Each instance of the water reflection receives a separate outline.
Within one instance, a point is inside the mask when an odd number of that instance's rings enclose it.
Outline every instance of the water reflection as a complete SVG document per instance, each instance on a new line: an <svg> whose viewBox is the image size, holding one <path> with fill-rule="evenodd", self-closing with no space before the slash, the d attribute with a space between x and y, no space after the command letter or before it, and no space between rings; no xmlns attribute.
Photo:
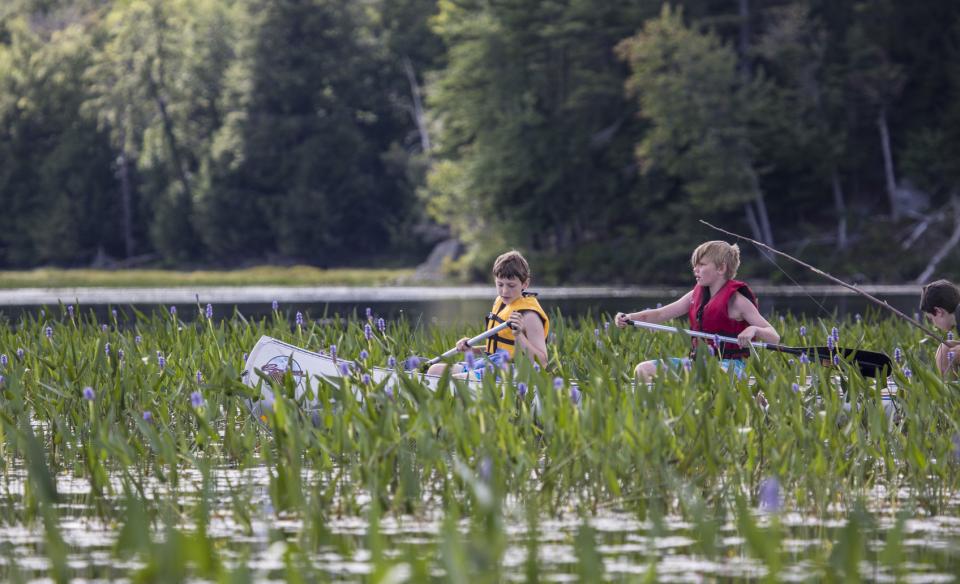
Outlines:
<svg viewBox="0 0 960 584"><path fill-rule="evenodd" d="M572 509L560 517L542 517L536 529L537 546L531 547L528 519L522 509L509 506L504 509L503 529L508 541L501 565L506 581L525 581L532 548L537 550L536 563L541 580L553 582L577 581L580 559L575 542L585 522L592 530L603 575L597 573L597 581L621 581L652 573L659 582L700 582L706 580L757 580L769 575L764 563L754 557L732 521L719 526L715 552L709 556L702 553L694 524L670 515L656 522L640 521L630 512L607 508L583 519ZM208 532L228 569L245 566L257 582L280 578L287 567L287 551L302 535L306 524L301 518L275 514L269 501L269 476L265 466L242 470L221 468L212 472ZM904 524L904 562L894 568L882 559L884 537L895 525L883 508L875 509L872 522L879 527L867 535L868 551L858 567L861 577L875 581L951 582L960 567L960 520L953 516L917 516ZM137 559L118 559L115 553L120 527L117 522L99 519L81 494L87 492L85 479L60 474L57 478L57 489L71 502L61 506L59 527L68 550L66 562L73 577L104 579L129 578L131 571L144 567ZM760 526L777 521L784 532L781 548L783 568L776 578L781 581L815 581L826 577L825 561L847 522L838 516L816 518L789 512L776 516L758 513L754 518ZM381 519L378 533L385 543L384 555L396 564L392 567L399 582L411 576L410 557L427 564L434 577L443 579L446 572L440 557L443 535L443 510L433 507L416 516L389 515ZM327 539L306 556L310 566L325 579L362 582L374 571L374 555L368 547L369 524L364 517L332 517L326 525ZM9 518L0 530L0 577L43 578L52 566L45 552L44 528L41 522L23 523ZM155 479L145 478L143 484L149 498L173 496L182 509L189 509L200 501L203 480L199 472L183 469L183 480L175 494ZM21 469L14 469L4 478L5 489L0 505L18 504L27 475ZM250 528L235 520L232 500L243 496L249 508ZM466 519L456 524L462 537L468 539L472 525ZM190 519L183 519L178 527L187 530L197 529ZM316 480L315 473L303 473L304 485ZM118 495L112 502L123 504Z"/></svg>

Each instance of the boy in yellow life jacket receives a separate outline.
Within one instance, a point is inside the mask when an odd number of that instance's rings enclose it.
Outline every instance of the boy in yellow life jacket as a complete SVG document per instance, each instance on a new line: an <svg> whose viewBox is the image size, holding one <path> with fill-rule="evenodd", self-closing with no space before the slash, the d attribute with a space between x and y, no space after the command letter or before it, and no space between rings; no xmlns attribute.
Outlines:
<svg viewBox="0 0 960 584"><path fill-rule="evenodd" d="M506 328L489 338L483 352L468 346L469 337L461 338L457 343L457 348L466 354L466 359L454 365L453 374L458 377L472 376L479 380L488 366L501 367L516 357L518 351L525 354L532 361L545 366L548 360L546 341L549 330L549 319L534 295L526 292L531 280L529 265L523 256L517 251L510 251L499 256L494 263L492 272L498 295L487 318L486 331L504 322L511 322L511 327ZM427 373L431 375L441 375L448 365L442 363L431 365Z"/></svg>

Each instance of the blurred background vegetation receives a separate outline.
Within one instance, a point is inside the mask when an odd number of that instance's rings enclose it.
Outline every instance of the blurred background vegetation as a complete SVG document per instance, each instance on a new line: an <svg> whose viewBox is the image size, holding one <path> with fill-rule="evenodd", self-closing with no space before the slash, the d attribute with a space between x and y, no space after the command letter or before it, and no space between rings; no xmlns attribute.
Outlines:
<svg viewBox="0 0 960 584"><path fill-rule="evenodd" d="M493 256L511 247L528 253L540 283L616 282L660 284L689 281L688 258L693 245L718 235L696 221L707 219L862 282L920 281L960 269L954 247L960 238L960 4L954 0L690 0L671 4L645 0L7 0L0 5L0 268L89 267L235 268L267 263L324 267L395 267L416 265L439 241L457 239L464 252L446 268L463 279L485 279ZM741 275L776 281L787 277L753 253Z"/></svg>

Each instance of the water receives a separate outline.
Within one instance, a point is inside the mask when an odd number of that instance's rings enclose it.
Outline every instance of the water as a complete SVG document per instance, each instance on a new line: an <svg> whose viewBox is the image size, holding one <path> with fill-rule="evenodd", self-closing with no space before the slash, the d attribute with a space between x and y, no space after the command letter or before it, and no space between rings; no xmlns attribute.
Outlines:
<svg viewBox="0 0 960 584"><path fill-rule="evenodd" d="M698 526L674 516L642 521L624 509L603 508L582 518L573 508L555 517L541 516L532 534L529 520L517 504L504 504L503 529L507 540L501 566L504 581L526 581L534 551L536 569L543 582L578 581L584 560L581 532L586 529L600 566L595 581L623 581L655 573L657 582L749 581L762 579L770 573L736 524L725 520L716 526L716 538L704 539ZM300 547L302 534L308 527L303 519L273 512L269 495L269 478L263 466L244 470L224 468L213 470L207 533L227 569L247 568L255 581L284 581L287 550ZM955 501L941 517L916 514L903 524L903 554L906 561L895 567L884 561L885 540L895 523L888 508L873 509L861 532L867 543L867 552L859 564L860 577L873 581L953 582L960 567L960 521ZM145 564L136 557L118 558L116 552L120 530L117 522L97 518L88 502L89 484L84 480L61 474L56 480L64 501L58 505L61 535L66 544L68 569L75 578L110 581L126 580ZM762 529L774 526L781 539L781 581L817 581L825 578L830 552L848 524L842 513L813 517L787 512L776 514L755 512L752 517ZM433 506L416 515L391 515L381 518L377 532L384 543L384 556L398 577L412 575L414 563L422 564L438 580L446 579L446 568L440 557L452 534L444 532L443 509ZM321 578L345 582L364 582L376 568L373 550L369 548L370 524L364 516L331 517L325 524L326 536L305 555L309 570ZM8 520L0 528L0 578L16 574L29 581L43 579L50 569L42 524ZM180 508L189 509L199 501L203 480L199 473L185 468L176 494L151 476L143 479L144 491L150 499L174 496ZM21 504L27 472L14 468L6 473L0 507ZM464 519L456 524L457 546L477 545L475 525ZM250 520L238 520L231 501L239 496L245 503ZM188 531L198 528L192 519L182 519L177 526ZM303 473L304 484L315 485L317 478L309 471ZM122 508L121 497L113 496L112 502ZM881 493L876 500L890 500Z"/></svg>
<svg viewBox="0 0 960 584"><path fill-rule="evenodd" d="M466 293L443 298L417 299L418 294L406 294L402 300L383 300L391 294L378 294L365 299L360 292L357 300L340 300L328 302L309 300L280 301L279 310L292 321L296 312L301 312L308 318L317 319L363 315L368 307L376 316L388 319L407 318L412 322L427 325L444 325L481 323L490 310L495 296L495 290L469 288ZM618 312L631 312L673 302L685 293L684 289L627 289L623 295L612 288L608 293L585 296L554 288L538 297L548 314L558 309L565 317L578 318L587 315L610 315ZM831 288L829 292L815 291L810 295L779 291L758 292L761 313L769 317L774 314L793 314L812 319L825 319L877 312L891 314L863 297L849 294L839 294ZM272 314L271 302L217 302L218 298L200 296L200 305L194 300L184 303L140 303L112 305L128 318L135 318L135 310L146 314L173 305L177 306L177 317L184 320L192 320L203 314L207 302L212 303L215 319L230 318L236 309L247 318L258 319ZM915 318L919 297L912 288L896 288L897 293L884 294L881 299L910 316ZM0 307L0 313L15 322L22 313L60 315L60 308L55 305L8 305ZM79 313L84 314L93 311L101 322L110 318L111 304L81 301Z"/></svg>

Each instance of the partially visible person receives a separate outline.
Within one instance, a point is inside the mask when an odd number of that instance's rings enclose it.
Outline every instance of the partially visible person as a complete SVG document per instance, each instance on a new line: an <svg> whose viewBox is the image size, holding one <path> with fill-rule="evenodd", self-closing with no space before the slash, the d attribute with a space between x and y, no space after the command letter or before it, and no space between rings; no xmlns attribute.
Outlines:
<svg viewBox="0 0 960 584"><path fill-rule="evenodd" d="M925 315L936 328L946 332L955 331L958 325L957 312L960 305L960 289L948 280L940 279L924 286L921 291L920 312ZM946 376L949 372L957 373L958 361L960 357L960 343L949 340L945 343L941 343L937 350L935 360L941 375Z"/></svg>

